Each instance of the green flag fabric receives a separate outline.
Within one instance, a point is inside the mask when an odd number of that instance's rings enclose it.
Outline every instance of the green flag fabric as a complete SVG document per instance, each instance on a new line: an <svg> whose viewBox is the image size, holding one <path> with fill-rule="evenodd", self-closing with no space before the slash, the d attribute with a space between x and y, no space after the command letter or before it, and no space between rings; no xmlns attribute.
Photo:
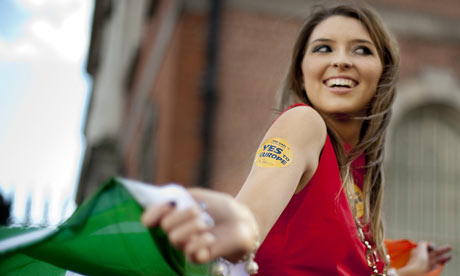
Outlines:
<svg viewBox="0 0 460 276"><path fill-rule="evenodd" d="M181 188L165 189L166 193L150 196L145 190L151 190L153 186L136 183L130 180L119 178L112 178L99 191L81 205L67 221L55 228L0 228L0 275L61 275L65 276L74 275L148 275L171 276L199 276L210 275L210 265L195 265L187 262L182 254L169 244L167 237L160 228L147 229L139 220L144 207L153 198L158 202L168 200L175 197Z"/></svg>

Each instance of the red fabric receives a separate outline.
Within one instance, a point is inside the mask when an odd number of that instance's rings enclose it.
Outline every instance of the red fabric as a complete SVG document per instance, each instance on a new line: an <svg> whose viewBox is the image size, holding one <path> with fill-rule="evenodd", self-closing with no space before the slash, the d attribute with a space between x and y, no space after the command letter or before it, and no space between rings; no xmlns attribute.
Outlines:
<svg viewBox="0 0 460 276"><path fill-rule="evenodd" d="M259 275L268 276L285 276L342 275L367 276L372 274L372 270L368 267L365 255L365 246L359 239L354 221L345 192L342 188L342 183L335 153L329 137L327 137L320 159L317 170L307 186L300 192L293 197L269 233L256 254L256 260L259 265ZM382 272L384 264L379 261L378 269Z"/></svg>

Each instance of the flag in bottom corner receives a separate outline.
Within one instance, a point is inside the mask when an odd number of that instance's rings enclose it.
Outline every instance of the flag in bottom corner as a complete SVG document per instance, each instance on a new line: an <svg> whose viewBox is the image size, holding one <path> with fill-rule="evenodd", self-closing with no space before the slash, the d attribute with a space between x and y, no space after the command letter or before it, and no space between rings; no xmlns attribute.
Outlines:
<svg viewBox="0 0 460 276"><path fill-rule="evenodd" d="M170 276L207 276L210 265L194 265L187 262L181 252L172 247L163 231L158 228L148 229L139 221L143 209L122 183L122 179L114 178L109 181L95 194L81 205L69 219L57 228L0 228L0 275L67 275L147 275Z"/></svg>

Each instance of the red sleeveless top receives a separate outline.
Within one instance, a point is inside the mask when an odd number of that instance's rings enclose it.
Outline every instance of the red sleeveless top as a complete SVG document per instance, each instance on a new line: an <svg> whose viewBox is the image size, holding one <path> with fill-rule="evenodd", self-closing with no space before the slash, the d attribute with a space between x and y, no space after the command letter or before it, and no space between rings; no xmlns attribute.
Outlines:
<svg viewBox="0 0 460 276"><path fill-rule="evenodd" d="M366 248L359 238L354 220L345 191L342 187L342 183L337 160L330 138L327 136L317 169L310 181L299 193L294 195L287 206L274 225L257 252L256 261L259 265L259 276L282 276L339 275L368 276L372 274L372 270L368 266L366 258ZM353 173L357 185L362 187L364 170L357 169ZM384 263L379 261L378 266L379 271L383 271ZM365 163L364 155L355 162Z"/></svg>

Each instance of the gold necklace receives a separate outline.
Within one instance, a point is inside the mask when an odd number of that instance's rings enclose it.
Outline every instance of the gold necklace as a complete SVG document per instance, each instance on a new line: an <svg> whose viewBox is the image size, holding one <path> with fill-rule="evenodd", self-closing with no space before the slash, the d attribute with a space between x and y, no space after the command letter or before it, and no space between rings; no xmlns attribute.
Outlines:
<svg viewBox="0 0 460 276"><path fill-rule="evenodd" d="M377 268L378 256L376 249L372 247L371 243L367 240L364 234L363 227L361 222L358 216L363 209L362 191L354 184L354 193L350 194L349 189L346 188L350 205L355 211L352 210L352 213L357 229L358 236L363 244L366 246L366 258L368 266L372 271L372 276L387 276L388 271L390 262L390 258L388 254L385 254L386 259L385 261L385 265L383 273L379 273Z"/></svg>

